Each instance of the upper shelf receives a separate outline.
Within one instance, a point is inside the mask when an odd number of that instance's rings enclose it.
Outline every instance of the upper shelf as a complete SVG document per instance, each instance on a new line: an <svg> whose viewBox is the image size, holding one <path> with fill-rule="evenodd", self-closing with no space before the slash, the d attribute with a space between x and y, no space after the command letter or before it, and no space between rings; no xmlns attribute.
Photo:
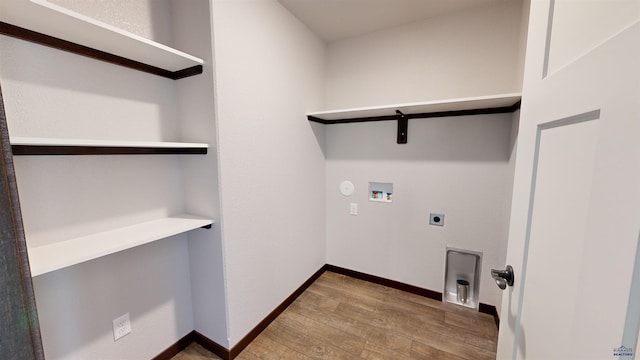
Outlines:
<svg viewBox="0 0 640 360"><path fill-rule="evenodd" d="M11 36L86 56L174 79L201 73L204 60L104 23L44 0L1 0L0 5L0 34Z"/></svg>
<svg viewBox="0 0 640 360"><path fill-rule="evenodd" d="M518 109L521 98L521 93L502 94L476 97L450 99L436 101L396 104L381 106L355 108L307 113L308 120L328 124L373 121L394 120L398 118L396 111L400 111L407 118L422 118L452 116L512 112Z"/></svg>
<svg viewBox="0 0 640 360"><path fill-rule="evenodd" d="M14 155L91 155L162 154L207 154L208 144L202 143L162 142L140 141L122 141L100 140L48 138L20 137L11 137L10 140Z"/></svg>

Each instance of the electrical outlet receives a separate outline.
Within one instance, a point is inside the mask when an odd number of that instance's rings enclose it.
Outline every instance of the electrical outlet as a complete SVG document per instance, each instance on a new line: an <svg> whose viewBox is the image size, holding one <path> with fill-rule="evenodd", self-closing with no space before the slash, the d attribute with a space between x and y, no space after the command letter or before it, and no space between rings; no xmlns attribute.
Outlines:
<svg viewBox="0 0 640 360"><path fill-rule="evenodd" d="M429 224L432 225L440 226L444 226L444 214L430 213Z"/></svg>
<svg viewBox="0 0 640 360"><path fill-rule="evenodd" d="M114 341L115 341L132 332L130 320L129 313L127 313L113 320L113 327Z"/></svg>

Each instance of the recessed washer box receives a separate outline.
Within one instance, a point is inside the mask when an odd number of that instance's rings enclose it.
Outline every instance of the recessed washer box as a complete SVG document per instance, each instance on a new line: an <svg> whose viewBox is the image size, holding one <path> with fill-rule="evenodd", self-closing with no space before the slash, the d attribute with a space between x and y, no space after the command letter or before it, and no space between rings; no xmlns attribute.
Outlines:
<svg viewBox="0 0 640 360"><path fill-rule="evenodd" d="M369 182L369 201L391 203L393 199L393 183L373 182Z"/></svg>

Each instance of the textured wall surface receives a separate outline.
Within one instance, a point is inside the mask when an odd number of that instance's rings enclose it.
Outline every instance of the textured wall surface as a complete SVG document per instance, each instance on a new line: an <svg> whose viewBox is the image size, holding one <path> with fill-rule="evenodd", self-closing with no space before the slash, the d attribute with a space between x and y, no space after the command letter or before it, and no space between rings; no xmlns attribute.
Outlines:
<svg viewBox="0 0 640 360"><path fill-rule="evenodd" d="M327 46L326 109L333 109L478 96L520 91L520 61L521 1L503 1L495 4L446 15L332 43Z"/></svg>
<svg viewBox="0 0 640 360"><path fill-rule="evenodd" d="M50 0L51 3L58 5L116 27L169 46L173 44L173 38L171 28L170 1L166 0L138 0L134 1L124 0Z"/></svg>
<svg viewBox="0 0 640 360"><path fill-rule="evenodd" d="M503 266L499 247L505 246L511 178L509 166L512 114L489 115L409 120L408 145L396 145L396 121L333 125L328 125L326 130L327 162L327 262L336 265L441 292L444 284L445 252L447 246L483 252L480 302L496 304L499 292L489 275L489 269ZM368 182L393 182L393 203L372 202L368 200ZM356 188L353 196L345 197L339 193L338 186L342 180L351 180ZM428 225L430 212L445 214L444 227ZM355 216L349 214L349 203L358 203L359 214Z"/></svg>
<svg viewBox="0 0 640 360"><path fill-rule="evenodd" d="M325 263L324 157L313 128L305 118L305 112L322 106L323 94L324 44L276 1L222 1L214 1L213 17L216 64L218 140L220 156L221 194L229 311L229 336L231 347Z"/></svg>

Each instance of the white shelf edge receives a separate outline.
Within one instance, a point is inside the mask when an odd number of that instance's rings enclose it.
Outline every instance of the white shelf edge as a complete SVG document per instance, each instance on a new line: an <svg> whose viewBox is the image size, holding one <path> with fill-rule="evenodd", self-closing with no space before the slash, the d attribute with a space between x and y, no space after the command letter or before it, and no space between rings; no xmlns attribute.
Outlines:
<svg viewBox="0 0 640 360"><path fill-rule="evenodd" d="M392 200L376 199L369 198L368 200L374 202L386 203L390 203L394 202Z"/></svg>
<svg viewBox="0 0 640 360"><path fill-rule="evenodd" d="M209 148L209 145L205 143L168 142L142 141L103 140L85 139L50 138L28 137L10 137L10 141L11 145L42 146L74 146L97 147L131 147L154 148Z"/></svg>
<svg viewBox="0 0 640 360"><path fill-rule="evenodd" d="M315 117L329 121L339 119L361 117L391 115L395 115L395 110L399 110L408 114L413 113L444 111L469 110L475 109L497 107L510 106L520 100L522 95L521 93L507 93L473 97L447 99L419 102L392 104L378 106L364 107L348 108L307 113L306 115Z"/></svg>
<svg viewBox="0 0 640 360"><path fill-rule="evenodd" d="M204 64L204 60L189 54L110 25L45 0L3 0L0 4L0 20L21 27L89 47L171 71L177 71L190 67Z"/></svg>
<svg viewBox="0 0 640 360"><path fill-rule="evenodd" d="M98 258L121 251L182 233L205 226L214 224L213 220L188 214L183 214L149 221L134 225L59 242L37 247L28 247L29 260L31 271L33 277Z"/></svg>
<svg viewBox="0 0 640 360"><path fill-rule="evenodd" d="M394 110L398 108L413 107L417 106L440 105L453 104L471 102L481 102L489 100L504 99L517 98L521 98L522 94L520 93L507 93L503 94L489 95L484 96L448 99L406 103L381 105L377 106L363 107L347 108L306 113L308 115L313 116L318 115L350 112L365 111L388 110Z"/></svg>

